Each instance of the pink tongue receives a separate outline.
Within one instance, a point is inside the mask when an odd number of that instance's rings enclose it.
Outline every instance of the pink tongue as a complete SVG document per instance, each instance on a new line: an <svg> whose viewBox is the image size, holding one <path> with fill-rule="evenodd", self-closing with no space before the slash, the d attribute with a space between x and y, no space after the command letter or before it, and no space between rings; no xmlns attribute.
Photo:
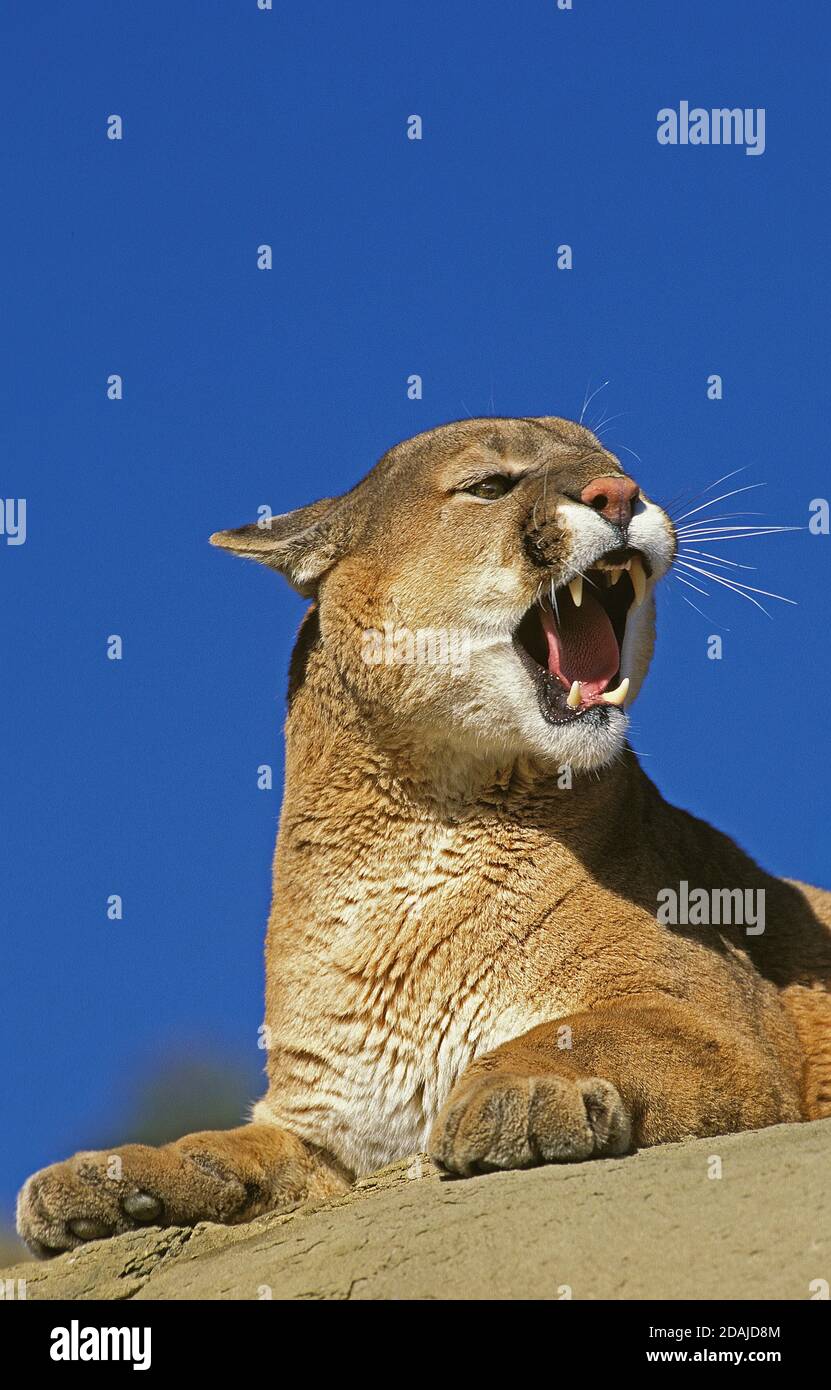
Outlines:
<svg viewBox="0 0 831 1390"><path fill-rule="evenodd" d="M559 621L547 610L543 610L543 623L548 645L548 668L569 690L574 680L581 683L583 698L601 693L616 673L620 662L620 653L611 623L603 607L585 585L580 609L575 607L570 597L563 594L559 602Z"/></svg>

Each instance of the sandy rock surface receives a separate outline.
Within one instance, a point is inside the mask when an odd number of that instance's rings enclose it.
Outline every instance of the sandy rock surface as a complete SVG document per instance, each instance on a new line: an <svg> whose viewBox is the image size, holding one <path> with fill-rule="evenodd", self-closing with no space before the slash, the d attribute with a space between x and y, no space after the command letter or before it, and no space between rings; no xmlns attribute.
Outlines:
<svg viewBox="0 0 831 1390"><path fill-rule="evenodd" d="M50 1261L21 1263L2 1272L0 1279L25 1279L28 1299L474 1299L810 1299L813 1280L831 1281L831 1124L830 1120L645 1150L627 1158L491 1175L464 1181L442 1180L424 1158L397 1164L361 1182L347 1197L320 1206L265 1216L243 1227L149 1228L88 1246Z"/></svg>

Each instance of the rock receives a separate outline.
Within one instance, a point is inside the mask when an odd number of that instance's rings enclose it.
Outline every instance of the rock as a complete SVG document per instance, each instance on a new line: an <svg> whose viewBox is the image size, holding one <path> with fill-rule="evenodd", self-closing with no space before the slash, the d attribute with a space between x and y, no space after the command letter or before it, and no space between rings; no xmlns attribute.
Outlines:
<svg viewBox="0 0 831 1390"><path fill-rule="evenodd" d="M1 1279L25 1279L28 1299L372 1299L376 1300L539 1299L810 1299L814 1280L831 1280L828 1183L831 1120L647 1149L627 1158L502 1173L461 1181L441 1179L425 1158L397 1164L361 1181L348 1196L315 1207L267 1215L241 1227L145 1228L109 1241L96 1241L47 1263L27 1262L2 1272Z"/></svg>

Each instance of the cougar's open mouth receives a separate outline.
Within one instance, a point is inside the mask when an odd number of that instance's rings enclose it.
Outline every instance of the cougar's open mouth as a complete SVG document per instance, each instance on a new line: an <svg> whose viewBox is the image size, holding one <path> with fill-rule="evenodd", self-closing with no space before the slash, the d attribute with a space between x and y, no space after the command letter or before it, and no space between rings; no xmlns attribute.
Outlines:
<svg viewBox="0 0 831 1390"><path fill-rule="evenodd" d="M527 611L515 632L514 641L522 659L537 684L541 713L549 723L564 724L591 715L593 719L608 717L609 710L623 705L628 689L628 679L621 680L621 653L628 614L643 601L651 568L643 553L628 547L604 552L586 572L547 594Z"/></svg>

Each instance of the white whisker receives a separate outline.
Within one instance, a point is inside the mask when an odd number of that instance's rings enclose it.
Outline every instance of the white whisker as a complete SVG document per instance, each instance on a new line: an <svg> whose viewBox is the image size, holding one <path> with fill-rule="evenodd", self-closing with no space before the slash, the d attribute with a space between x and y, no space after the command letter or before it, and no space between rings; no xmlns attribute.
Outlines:
<svg viewBox="0 0 831 1390"><path fill-rule="evenodd" d="M686 527L678 529L676 533L681 536L693 536L711 531L715 534L726 531L767 530L775 523L768 522L753 523L741 522L730 522L725 519L719 518L710 523L696 523ZM727 524L715 524L723 521Z"/></svg>
<svg viewBox="0 0 831 1390"><path fill-rule="evenodd" d="M792 528L775 528L769 531L719 534L705 535L689 538L681 538L682 545L689 539L710 544L724 543L740 539L752 539L771 534L777 534L780 530L787 530Z"/></svg>
<svg viewBox="0 0 831 1390"><path fill-rule="evenodd" d="M549 583L550 596L552 607L555 613L558 625L560 622L560 616L556 596L554 580L552 578Z"/></svg>
<svg viewBox="0 0 831 1390"><path fill-rule="evenodd" d="M590 427L595 435L598 435L600 430L606 429L614 421L624 417L629 412L619 412L618 414L605 417L596 425Z"/></svg>
<svg viewBox="0 0 831 1390"><path fill-rule="evenodd" d="M712 581L719 583L740 593L747 597L752 593L759 594L785 602L796 607L797 601L770 591L766 591L754 586L749 586L740 581L714 574L706 569L687 560L680 560L676 562Z"/></svg>
<svg viewBox="0 0 831 1390"><path fill-rule="evenodd" d="M760 603L750 595L736 589L726 580L719 580L717 576L708 575L709 578L722 583L726 587L744 597L749 601L767 616L772 619L772 615Z"/></svg>
<svg viewBox="0 0 831 1390"><path fill-rule="evenodd" d="M731 629L725 625L716 621L711 615L706 613L694 602L685 595L681 593L680 597L703 618L712 627L718 628L723 631L730 633ZM693 588L697 587L676 573L672 576L682 583L688 584ZM710 597L709 592L705 596Z"/></svg>
<svg viewBox="0 0 831 1390"><path fill-rule="evenodd" d="M750 490L754 490L767 485L764 481L756 484L746 485L719 496L708 501L677 518L678 521L682 521L691 516L711 506L715 505L720 501L745 492Z"/></svg>
<svg viewBox="0 0 831 1390"><path fill-rule="evenodd" d="M584 582L588 583L598 591L599 591L599 586L593 581L584 573L578 570L577 572L584 581Z"/></svg>
<svg viewBox="0 0 831 1390"><path fill-rule="evenodd" d="M624 445L620 444L617 447L631 454L638 462L642 464L641 456L631 449Z"/></svg>
<svg viewBox="0 0 831 1390"><path fill-rule="evenodd" d="M730 629L714 620L711 615L707 614L695 603L683 594L679 596L692 608L701 616L705 619L709 626L718 628L729 633Z"/></svg>
<svg viewBox="0 0 831 1390"><path fill-rule="evenodd" d="M710 621L709 617L692 601L688 599L685 595L681 595L682 600L684 601L708 622Z"/></svg>
<svg viewBox="0 0 831 1390"><path fill-rule="evenodd" d="M679 582L687 585L706 597L710 597L709 591L706 590L694 584L683 576L676 574L675 577Z"/></svg>
<svg viewBox="0 0 831 1390"><path fill-rule="evenodd" d="M706 527L721 521L731 521L737 518L750 516L763 517L767 514L763 512L757 511L743 510L725 514L721 514L707 518L703 518L696 522L688 522L686 526L676 526L676 530L681 531Z"/></svg>
<svg viewBox="0 0 831 1390"><path fill-rule="evenodd" d="M750 465L748 464L740 467L719 478L703 489L701 495L741 472L746 470Z"/></svg>
<svg viewBox="0 0 831 1390"><path fill-rule="evenodd" d="M694 493L688 488L675 496L664 508L672 516L672 510L676 505L689 504L697 501L713 488L741 472L745 470L751 465L747 464L740 467L719 478L705 487Z"/></svg>
<svg viewBox="0 0 831 1390"><path fill-rule="evenodd" d="M725 566L741 568L748 570L757 570L756 566L741 564L732 560L720 558L692 547L681 545L678 552L679 556L688 555L692 555L701 558L706 558L712 563L721 566Z"/></svg>
<svg viewBox="0 0 831 1390"><path fill-rule="evenodd" d="M609 385L609 380L601 384L591 395L587 395L584 399L584 403L581 412L578 423L582 426L586 410L591 402L600 391Z"/></svg>

